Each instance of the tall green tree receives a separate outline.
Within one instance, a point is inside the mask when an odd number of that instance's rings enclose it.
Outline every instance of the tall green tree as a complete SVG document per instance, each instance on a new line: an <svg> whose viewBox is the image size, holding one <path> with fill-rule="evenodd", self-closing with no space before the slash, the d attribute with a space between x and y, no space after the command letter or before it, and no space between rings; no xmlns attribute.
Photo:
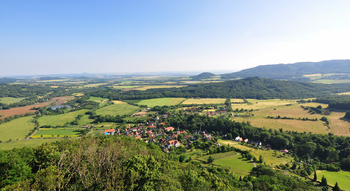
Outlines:
<svg viewBox="0 0 350 191"><path fill-rule="evenodd" d="M339 187L337 181L335 185L332 190L333 191L340 191L341 189Z"/></svg>

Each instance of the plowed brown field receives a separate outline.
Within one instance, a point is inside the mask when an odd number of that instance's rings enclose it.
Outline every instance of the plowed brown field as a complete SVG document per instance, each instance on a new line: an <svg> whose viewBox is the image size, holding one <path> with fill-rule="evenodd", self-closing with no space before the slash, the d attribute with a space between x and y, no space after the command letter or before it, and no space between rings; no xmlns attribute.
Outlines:
<svg viewBox="0 0 350 191"><path fill-rule="evenodd" d="M46 102L30 105L22 107L7 109L9 110L0 110L0 115L4 115L0 119L2 119L6 117L23 114L28 113L33 113L37 110L30 110L31 108L36 107L36 108L41 107L47 106L56 101L57 100L58 100L56 104L56 105L60 105L67 101L74 99L74 97L72 96L64 96L62 97L58 97L54 98L51 100Z"/></svg>

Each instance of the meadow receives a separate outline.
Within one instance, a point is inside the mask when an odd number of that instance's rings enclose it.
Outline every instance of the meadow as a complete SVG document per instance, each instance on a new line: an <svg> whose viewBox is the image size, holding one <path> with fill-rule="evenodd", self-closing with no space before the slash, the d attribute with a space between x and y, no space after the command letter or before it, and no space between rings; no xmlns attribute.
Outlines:
<svg viewBox="0 0 350 191"><path fill-rule="evenodd" d="M84 110L73 111L75 112L70 112L63 114L47 116L40 117L38 120L40 126L46 125L57 126L62 126L67 123L74 121L77 116L79 115L83 115L89 110L85 109L82 109Z"/></svg>
<svg viewBox="0 0 350 191"><path fill-rule="evenodd" d="M218 140L219 143L223 145L229 145L242 150L249 150L253 156L255 156L258 160L261 154L261 156L262 156L267 165L275 166L276 165L288 163L292 161L294 159L288 155L278 158L278 156L282 156L284 155L280 152L276 152L277 155L274 154L276 153L272 150L268 150L270 151L265 150L257 149L242 145L237 142L230 140Z"/></svg>
<svg viewBox="0 0 350 191"><path fill-rule="evenodd" d="M61 139L27 139L29 140L24 140L11 142L7 143L1 143L0 146L0 150L10 150L14 148L20 148L25 146L28 147L34 147L40 145L44 143L48 143L58 141Z"/></svg>
<svg viewBox="0 0 350 191"><path fill-rule="evenodd" d="M105 105L109 100L110 99L104 98L91 96L89 100L87 101L91 101L98 102L101 104L99 106L101 107Z"/></svg>
<svg viewBox="0 0 350 191"><path fill-rule="evenodd" d="M209 156L211 156L215 159L214 160L213 164L216 165L225 167L229 167L230 169L238 174L248 175L252 170L252 169L254 166L252 162L245 159L242 160L242 156L240 154L233 151L234 152L229 152L216 154L203 157L197 159L204 162L208 160Z"/></svg>
<svg viewBox="0 0 350 191"><path fill-rule="evenodd" d="M317 178L320 182L322 178L323 175L327 180L327 183L330 185L334 186L336 182L337 182L340 189L350 191L350 183L349 185L350 177L350 171L341 171L337 172L325 171L317 170ZM313 175L311 175L310 178L313 178Z"/></svg>
<svg viewBox="0 0 350 191"><path fill-rule="evenodd" d="M30 132L30 131L34 129L35 126L34 123L32 123L33 116L26 116L28 117L23 117L16 119L12 120L12 121L1 124L0 125L0 140L3 142L9 141L10 138L13 142L14 141L18 139L20 140L25 138Z"/></svg>
<svg viewBox="0 0 350 191"><path fill-rule="evenodd" d="M57 129L53 129L49 128L50 129L40 128L35 135L31 136L32 138L49 137L62 137L66 136L71 137L77 137L81 135L81 133L79 132L74 132L74 130L72 129L60 129L62 128Z"/></svg>
<svg viewBox="0 0 350 191"><path fill-rule="evenodd" d="M19 102L23 100L24 99L26 98L24 97L20 98L6 97L2 97L4 98L0 98L0 102L6 104L10 104Z"/></svg>
<svg viewBox="0 0 350 191"><path fill-rule="evenodd" d="M99 115L110 115L114 116L119 115L128 115L133 113L139 110L140 108L140 107L127 104L113 104L108 106L107 106L100 109L96 110L96 114Z"/></svg>
<svg viewBox="0 0 350 191"><path fill-rule="evenodd" d="M195 99L188 99L181 104L187 105L185 104L225 104L223 103L227 100L226 99L220 98L202 98L198 99L194 98Z"/></svg>
<svg viewBox="0 0 350 191"><path fill-rule="evenodd" d="M108 83L96 83L94 84L87 84L82 87L84 87L88 88L102 86L100 85L105 85Z"/></svg>

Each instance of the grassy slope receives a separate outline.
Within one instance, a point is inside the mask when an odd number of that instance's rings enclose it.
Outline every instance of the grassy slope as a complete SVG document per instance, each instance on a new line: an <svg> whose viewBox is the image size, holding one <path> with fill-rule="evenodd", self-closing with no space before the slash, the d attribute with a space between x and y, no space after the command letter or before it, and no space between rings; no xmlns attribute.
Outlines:
<svg viewBox="0 0 350 191"><path fill-rule="evenodd" d="M241 173L245 174L249 174L254 166L252 162L251 161L243 160L242 161L241 155L240 155L235 152L229 152L225 153L222 153L211 155L214 159L213 165L218 165L226 167L230 167L232 170L241 174ZM198 159L202 161L207 161L209 157L210 156L206 156Z"/></svg>
<svg viewBox="0 0 350 191"><path fill-rule="evenodd" d="M32 147L40 145L47 142L54 142L59 140L61 139L28 139L30 140L18 141L8 143L4 143L0 144L0 149L5 150L9 150L14 148L18 148L26 146Z"/></svg>
<svg viewBox="0 0 350 191"><path fill-rule="evenodd" d="M78 135L76 136L80 135L80 132L73 132L73 130L71 129L40 129L33 137L33 138L37 138L41 136L42 135L49 135L47 136L42 136L45 137L52 137L52 135Z"/></svg>
<svg viewBox="0 0 350 191"><path fill-rule="evenodd" d="M143 90L152 89L167 88L178 88L187 86L185 85L152 85L150 86L145 86L137 88L134 89L137 90Z"/></svg>
<svg viewBox="0 0 350 191"><path fill-rule="evenodd" d="M221 144L225 145L230 144L230 146L233 146L242 150L250 150L252 155L256 157L258 160L260 155L264 158L264 163L265 161L267 165L277 165L283 163L283 164L291 161L293 158L288 155L286 155L286 157L277 158L278 155L283 155L279 152L277 152L277 156L274 155L274 151L272 150L268 151L260 150L256 149L241 145L234 141L228 140L219 140L218 142Z"/></svg>
<svg viewBox="0 0 350 191"><path fill-rule="evenodd" d="M79 114L84 114L89 110L86 109L82 109L84 110L73 111L75 112L69 112L64 114L49 116L44 116L39 118L38 121L40 125L40 126L45 125L50 125L54 126L59 125L64 125L65 123L74 121L76 116L81 115Z"/></svg>
<svg viewBox="0 0 350 191"><path fill-rule="evenodd" d="M97 115L114 115L112 116L119 115L123 115L130 114L140 109L139 108L139 107L127 104L113 104L106 107L96 110Z"/></svg>
<svg viewBox="0 0 350 191"><path fill-rule="evenodd" d="M338 186L343 190L350 191L350 183L349 185L350 177L350 172L348 171L331 172L329 171L319 171L318 169L317 174L317 178L320 182L321 180L323 175L327 179L327 183L334 186L336 182L338 182ZM313 174L309 177L313 178Z"/></svg>
<svg viewBox="0 0 350 191"><path fill-rule="evenodd" d="M6 97L2 97L4 98L0 98L0 102L6 104L10 104L19 102L25 98L20 98Z"/></svg>
<svg viewBox="0 0 350 191"><path fill-rule="evenodd" d="M2 140L4 142L10 140L8 139L12 139L12 141L15 141L17 139L24 139L26 135L28 135L32 129L34 129L35 126L34 123L30 122L32 120L33 116L29 116L25 117L22 117L0 125L0 140Z"/></svg>

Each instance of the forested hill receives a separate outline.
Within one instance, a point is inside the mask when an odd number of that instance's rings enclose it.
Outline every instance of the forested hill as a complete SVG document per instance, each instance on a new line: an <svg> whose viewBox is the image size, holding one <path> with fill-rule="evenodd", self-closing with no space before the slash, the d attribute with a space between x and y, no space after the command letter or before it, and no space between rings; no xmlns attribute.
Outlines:
<svg viewBox="0 0 350 191"><path fill-rule="evenodd" d="M195 76L191 76L192 80L196 80L195 81L199 80L208 79L214 76L216 76L215 74L208 72L204 72L200 74Z"/></svg>
<svg viewBox="0 0 350 191"><path fill-rule="evenodd" d="M322 97L330 95L333 93L337 93L350 91L350 85L346 84L323 84L287 81L276 80L254 77L244 79L228 81L216 83L196 84L181 88L156 89L152 89L144 91L136 91L138 90L124 92L117 90L112 90L114 89L97 91L90 95L99 96L112 99L142 99L166 97L180 97L191 98L189 97L215 98L219 97L224 98L230 97L231 98L245 98L268 99L272 98L289 99L297 99L315 97Z"/></svg>
<svg viewBox="0 0 350 191"><path fill-rule="evenodd" d="M350 60L328 60L330 61L312 62L302 62L291 64L283 64L267 65L263 65L233 73L221 75L223 79L233 79L238 77L243 78L255 76L266 78L277 79L290 79L293 77L300 77L306 74L314 74L319 73L323 74L328 73L350 73Z"/></svg>

